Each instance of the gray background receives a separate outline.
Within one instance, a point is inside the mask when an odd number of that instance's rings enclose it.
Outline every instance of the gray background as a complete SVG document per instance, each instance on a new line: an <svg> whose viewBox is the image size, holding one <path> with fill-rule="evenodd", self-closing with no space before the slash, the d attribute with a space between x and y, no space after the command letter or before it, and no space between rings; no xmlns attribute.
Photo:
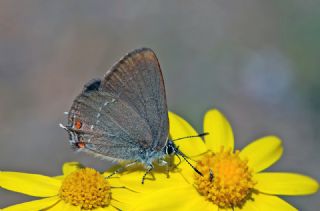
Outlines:
<svg viewBox="0 0 320 211"><path fill-rule="evenodd" d="M86 165L102 170L111 164L83 154L75 154L67 143L67 133L58 127L58 123L66 121L63 112L68 110L74 97L80 92L84 83L95 77L102 77L106 70L123 55L132 49L143 46L151 47L158 55L164 73L169 108L184 117L202 132L202 118L205 111L213 107L220 108L230 120L235 132L237 148L241 148L256 138L270 134L279 135L283 140L285 150L282 159L268 170L300 172L320 180L319 164L320 70L320 1L305 0L261 1L252 0L236 1L214 0L197 1L165 0L161 1L149 0L127 1L23 1L1 0L0 5L0 137L0 170L23 171L51 175L60 174L60 166L67 161L79 161ZM319 194L306 197L285 197L289 202L303 210L317 210L319 203ZM0 207L32 199L23 195L0 190Z"/></svg>

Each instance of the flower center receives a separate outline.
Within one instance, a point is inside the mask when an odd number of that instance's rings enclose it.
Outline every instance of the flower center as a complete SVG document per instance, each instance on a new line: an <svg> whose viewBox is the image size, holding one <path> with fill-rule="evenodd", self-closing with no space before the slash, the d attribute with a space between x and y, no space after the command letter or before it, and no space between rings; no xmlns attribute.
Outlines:
<svg viewBox="0 0 320 211"><path fill-rule="evenodd" d="M204 196L215 204L222 208L230 208L238 206L242 206L245 201L249 198L252 192L255 183L252 178L252 172L247 165L247 161L240 159L239 154L239 150L234 153L229 150L226 151L222 148L220 152L216 153L217 154L210 153L203 158L203 159L199 161L196 167L205 176L201 176L197 174L194 175L195 182L195 186L199 193Z"/></svg>
<svg viewBox="0 0 320 211"><path fill-rule="evenodd" d="M59 194L60 198L66 202L71 204L75 206L81 206L82 209L94 209L94 208L107 206L110 204L111 196L111 188L109 184L101 174L95 170L90 168L83 168L68 175L64 180L60 189Z"/></svg>

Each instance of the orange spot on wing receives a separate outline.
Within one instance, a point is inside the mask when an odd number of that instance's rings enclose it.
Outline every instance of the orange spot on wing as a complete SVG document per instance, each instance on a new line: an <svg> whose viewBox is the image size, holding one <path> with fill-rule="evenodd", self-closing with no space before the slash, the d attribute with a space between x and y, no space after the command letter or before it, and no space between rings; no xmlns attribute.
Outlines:
<svg viewBox="0 0 320 211"><path fill-rule="evenodd" d="M84 148L85 147L85 143L83 142L78 142L77 145L79 148Z"/></svg>
<svg viewBox="0 0 320 211"><path fill-rule="evenodd" d="M80 120L76 120L74 124L74 126L76 129L80 129L82 126L82 122Z"/></svg>

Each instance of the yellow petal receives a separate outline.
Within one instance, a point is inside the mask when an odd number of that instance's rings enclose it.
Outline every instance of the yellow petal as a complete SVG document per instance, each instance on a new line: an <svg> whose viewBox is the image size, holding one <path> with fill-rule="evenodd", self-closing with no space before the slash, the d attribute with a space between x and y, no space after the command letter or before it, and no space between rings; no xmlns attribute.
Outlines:
<svg viewBox="0 0 320 211"><path fill-rule="evenodd" d="M112 198L111 203L112 204L107 207L102 209L106 209L109 208L113 206L118 208L121 210L129 210L129 207L130 203L127 203L131 200L137 197L138 197L138 193L122 184L120 185L114 186L116 185L112 184L112 190L111 188L112 194Z"/></svg>
<svg viewBox="0 0 320 211"><path fill-rule="evenodd" d="M226 149L230 149L233 150L234 146L234 137L233 132L231 126L228 121L223 114L219 111L215 109L212 109L207 112L204 117L204 132L208 132L210 134L205 136L205 141L207 148L214 152L219 152L222 146Z"/></svg>
<svg viewBox="0 0 320 211"><path fill-rule="evenodd" d="M58 180L62 180L66 177L64 175L61 175L57 176L51 177Z"/></svg>
<svg viewBox="0 0 320 211"><path fill-rule="evenodd" d="M105 210L131 210L129 209L130 205L126 200L126 202L120 201L117 200L117 198L113 198L110 205L106 207L100 208L102 211L102 209Z"/></svg>
<svg viewBox="0 0 320 211"><path fill-rule="evenodd" d="M64 163L62 169L63 173L65 176L71 173L80 169L80 168L84 168L83 167L80 163L76 162L66 162L68 163Z"/></svg>
<svg viewBox="0 0 320 211"><path fill-rule="evenodd" d="M61 185L61 181L53 178L41 175L16 172L6 172L2 171L4 172L0 172L0 186L5 189L26 194L28 195L40 197L48 197L57 195L59 189Z"/></svg>
<svg viewBox="0 0 320 211"><path fill-rule="evenodd" d="M272 210L281 211L296 211L298 210L285 201L278 197L277 196L267 195L259 193L260 194L254 194L253 196L253 200L247 200L247 201L242 208L238 208L235 210L248 211L268 211Z"/></svg>
<svg viewBox="0 0 320 211"><path fill-rule="evenodd" d="M74 206L70 204L66 203L65 202L61 200L62 201L60 201L56 204L50 208L45 211L80 211L81 209L81 207L79 206Z"/></svg>
<svg viewBox="0 0 320 211"><path fill-rule="evenodd" d="M61 199L57 196L53 196L55 197L43 198L45 199L36 200L19 204L13 205L3 209L3 211L27 211L42 210L47 208L53 205L59 201Z"/></svg>
<svg viewBox="0 0 320 211"><path fill-rule="evenodd" d="M281 156L283 152L282 142L281 141L278 137L272 136L268 136L259 139L251 143L244 148L240 153L240 157L244 159L248 159L248 165L255 171L253 172L258 172L263 170L267 168L277 161Z"/></svg>
<svg viewBox="0 0 320 211"><path fill-rule="evenodd" d="M319 183L317 181L310 177L303 175L291 173L259 173L254 177L257 182L255 188L261 192L270 194L285 195L301 195L312 194L318 191L319 187Z"/></svg>
<svg viewBox="0 0 320 211"><path fill-rule="evenodd" d="M108 211L110 210L115 211L119 211L126 210L128 209L123 209L114 205L110 205L105 207L101 207L91 210L94 211ZM84 211L86 211L85 209Z"/></svg>
<svg viewBox="0 0 320 211"><path fill-rule="evenodd" d="M197 174L193 168L191 167L190 166L187 162L183 161L178 167L180 169L182 170L178 171L178 173L184 178L185 182L192 185L194 181L194 175ZM191 161L190 162L194 165L192 166L196 166L196 163Z"/></svg>
<svg viewBox="0 0 320 211"><path fill-rule="evenodd" d="M95 209L93 210L95 211L104 211L109 209L107 208L100 207Z"/></svg>
<svg viewBox="0 0 320 211"><path fill-rule="evenodd" d="M117 183L113 180L118 180L122 186L128 187L129 188L137 192L141 192L152 191L156 190L161 189L164 187L176 187L181 185L185 185L186 183L179 173L175 173L171 172L169 174L169 179L165 173L161 173L153 172L153 176L149 174L146 177L144 184L140 184L143 176L145 172L143 171L133 171L135 172L130 172L122 174L119 178L110 178L110 183L113 185Z"/></svg>
<svg viewBox="0 0 320 211"><path fill-rule="evenodd" d="M152 210L173 210L177 211L181 210L190 210L190 206L195 206L192 204L197 203L200 207L205 207L200 203L203 202L203 205L207 205L204 198L198 194L192 186L188 185L183 187L177 187L163 188L159 190L155 190L146 194L140 194L132 203L130 210L137 210L141 211ZM203 198L203 200L199 202L199 198Z"/></svg>
<svg viewBox="0 0 320 211"><path fill-rule="evenodd" d="M179 138L185 137L187 136L198 135L198 134L189 123L182 118L176 114L169 112L170 130L170 135L173 140ZM189 157L201 154L205 152L207 150L205 145L202 139L198 137L194 138L184 140L176 141L175 144L178 145L180 150Z"/></svg>
<svg viewBox="0 0 320 211"><path fill-rule="evenodd" d="M218 206L207 200L202 196L198 196L192 199L192 202L191 200L189 204L188 202L188 209L185 210L193 210L210 211L222 211L222 209L219 209ZM232 209L229 210L232 211Z"/></svg>

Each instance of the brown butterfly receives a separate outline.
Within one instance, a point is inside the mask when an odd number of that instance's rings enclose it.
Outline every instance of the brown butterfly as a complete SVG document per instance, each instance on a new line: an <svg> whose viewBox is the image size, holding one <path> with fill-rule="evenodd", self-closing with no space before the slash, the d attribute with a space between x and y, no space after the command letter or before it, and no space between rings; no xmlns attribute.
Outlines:
<svg viewBox="0 0 320 211"><path fill-rule="evenodd" d="M143 185L146 175L154 168L153 163L155 161L162 165L168 165L164 158L168 155L173 155L182 156L192 167L198 174L203 175L186 160L186 156L180 151L173 141L169 139L169 124L164 82L160 66L157 58L154 52L148 48L141 48L133 51L126 55L109 70L106 73L102 80L93 80L86 85L80 95L76 97L68 114L68 124L65 126L60 124L61 127L68 131L70 144L77 150L86 152L105 159L120 161L130 161L123 167L114 172L110 176L121 171L125 168L137 163L141 163L145 166L146 171L142 179Z"/></svg>

